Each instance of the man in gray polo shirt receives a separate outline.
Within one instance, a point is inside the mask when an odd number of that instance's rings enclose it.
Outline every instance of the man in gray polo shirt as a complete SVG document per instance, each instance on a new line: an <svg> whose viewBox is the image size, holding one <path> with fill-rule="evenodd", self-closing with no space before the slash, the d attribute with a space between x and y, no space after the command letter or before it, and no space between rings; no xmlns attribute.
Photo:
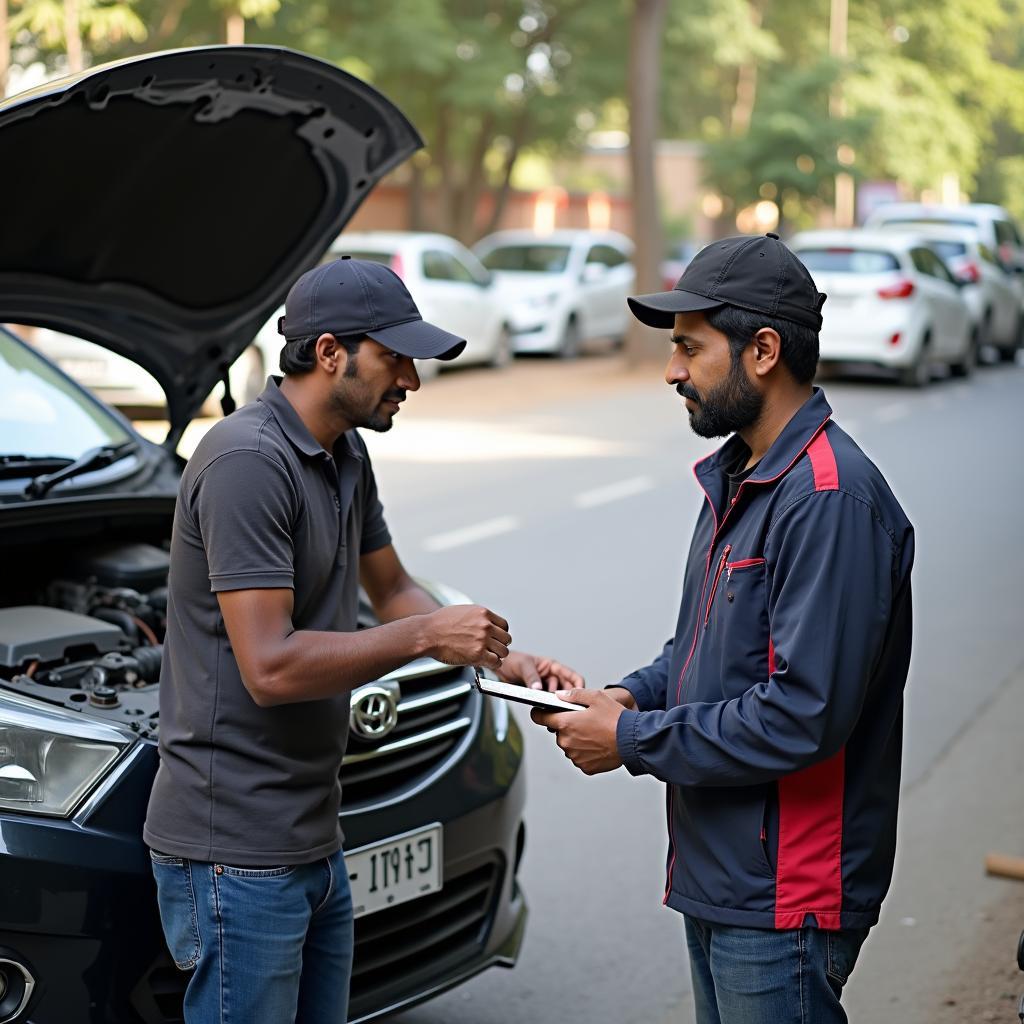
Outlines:
<svg viewBox="0 0 1024 1024"><path fill-rule="evenodd" d="M143 835L151 851L165 938L179 968L194 970L185 995L186 1024L342 1024L346 1019L352 952L352 903L341 849L339 772L348 733L350 691L420 656L430 656L448 664L488 666L507 681L558 688L582 686L581 676L559 663L509 650L508 623L479 605L442 608L407 575L392 545L365 445L354 428L388 431L406 393L420 387L414 359L456 357L466 342L424 322L400 278L382 265L344 258L304 274L288 294L283 322L282 381L272 377L260 398L214 426L204 437L182 476L172 537L167 630L161 684L160 762ZM382 625L356 632L361 582Z"/></svg>

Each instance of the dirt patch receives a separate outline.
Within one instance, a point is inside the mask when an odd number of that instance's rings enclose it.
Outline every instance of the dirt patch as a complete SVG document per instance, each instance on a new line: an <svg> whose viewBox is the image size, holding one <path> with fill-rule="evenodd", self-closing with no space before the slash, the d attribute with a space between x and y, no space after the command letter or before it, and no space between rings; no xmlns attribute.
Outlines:
<svg viewBox="0 0 1024 1024"><path fill-rule="evenodd" d="M935 1024L973 1024L990 1021L1016 1023L1018 1018L1016 1010L1019 997L1024 991L1024 974L1017 968L1016 955L1018 937L1024 928L1024 881L1014 890L1015 895L994 904L978 916L971 943L937 995L932 1012L927 1019Z"/></svg>

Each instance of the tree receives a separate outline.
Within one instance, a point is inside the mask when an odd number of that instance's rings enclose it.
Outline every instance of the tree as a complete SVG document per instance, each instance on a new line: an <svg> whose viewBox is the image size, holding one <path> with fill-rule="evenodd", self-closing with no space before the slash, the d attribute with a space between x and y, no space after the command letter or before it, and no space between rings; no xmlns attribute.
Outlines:
<svg viewBox="0 0 1024 1024"><path fill-rule="evenodd" d="M116 47L126 40L142 41L147 37L146 27L135 11L135 0L116 2L102 0L14 0L20 10L9 18L10 35L26 30L34 37L39 50L50 55L63 53L69 73L81 71L85 65L83 42L101 53Z"/></svg>
<svg viewBox="0 0 1024 1024"><path fill-rule="evenodd" d="M629 104L631 191L633 209L636 279L637 290L642 293L661 290L659 266L663 253L663 245L655 170L655 146L659 133L659 106L658 102L662 32L668 0L634 0L630 37L629 82ZM628 339L628 354L634 362L654 356L656 342L638 322L632 321ZM664 344L656 346L663 354Z"/></svg>

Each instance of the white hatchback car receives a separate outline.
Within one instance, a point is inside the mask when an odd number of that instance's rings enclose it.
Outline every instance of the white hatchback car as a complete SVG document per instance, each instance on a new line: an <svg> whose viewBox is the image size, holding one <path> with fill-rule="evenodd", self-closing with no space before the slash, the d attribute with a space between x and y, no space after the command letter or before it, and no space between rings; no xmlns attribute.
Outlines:
<svg viewBox="0 0 1024 1024"><path fill-rule="evenodd" d="M599 337L623 341L630 319L626 298L634 290L635 272L632 261L633 244L626 236L611 231L559 230L544 235L524 230L507 230L487 236L473 248L485 267L494 274L499 288L509 303L514 344L516 352L547 353L569 358L576 356L582 343Z"/></svg>
<svg viewBox="0 0 1024 1024"><path fill-rule="evenodd" d="M790 241L791 248L811 273L819 290L829 295L822 312L824 322L820 337L821 363L864 363L895 370L904 384L918 387L930 382L933 364L947 364L955 376L967 376L975 364L976 348L970 311L962 295L961 286L924 237L892 230L871 232L856 229L801 232Z"/></svg>
<svg viewBox="0 0 1024 1024"><path fill-rule="evenodd" d="M333 244L324 262L346 255L387 265L401 277L425 319L466 340L466 348L453 365L459 366L474 363L500 367L510 362L513 353L508 311L494 278L471 252L454 238L438 233L369 231L360 233L343 233ZM425 370L448 368L446 364L431 360Z"/></svg>

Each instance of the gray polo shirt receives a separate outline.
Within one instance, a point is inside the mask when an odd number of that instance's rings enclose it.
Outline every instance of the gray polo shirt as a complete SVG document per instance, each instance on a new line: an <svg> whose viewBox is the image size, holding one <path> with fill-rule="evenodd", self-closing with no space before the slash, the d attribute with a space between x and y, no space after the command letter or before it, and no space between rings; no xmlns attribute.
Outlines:
<svg viewBox="0 0 1024 1024"><path fill-rule="evenodd" d="M335 852L341 846L339 773L349 731L349 695L260 709L244 687L219 609L217 591L287 587L293 590L295 629L346 632L357 629L359 556L391 543L365 444L354 430L341 437L330 454L313 438L272 377L259 399L216 424L201 441L181 479L171 542L168 619L161 676L160 711L160 764L151 795L143 839L153 848L181 857L246 866L307 863Z"/></svg>

